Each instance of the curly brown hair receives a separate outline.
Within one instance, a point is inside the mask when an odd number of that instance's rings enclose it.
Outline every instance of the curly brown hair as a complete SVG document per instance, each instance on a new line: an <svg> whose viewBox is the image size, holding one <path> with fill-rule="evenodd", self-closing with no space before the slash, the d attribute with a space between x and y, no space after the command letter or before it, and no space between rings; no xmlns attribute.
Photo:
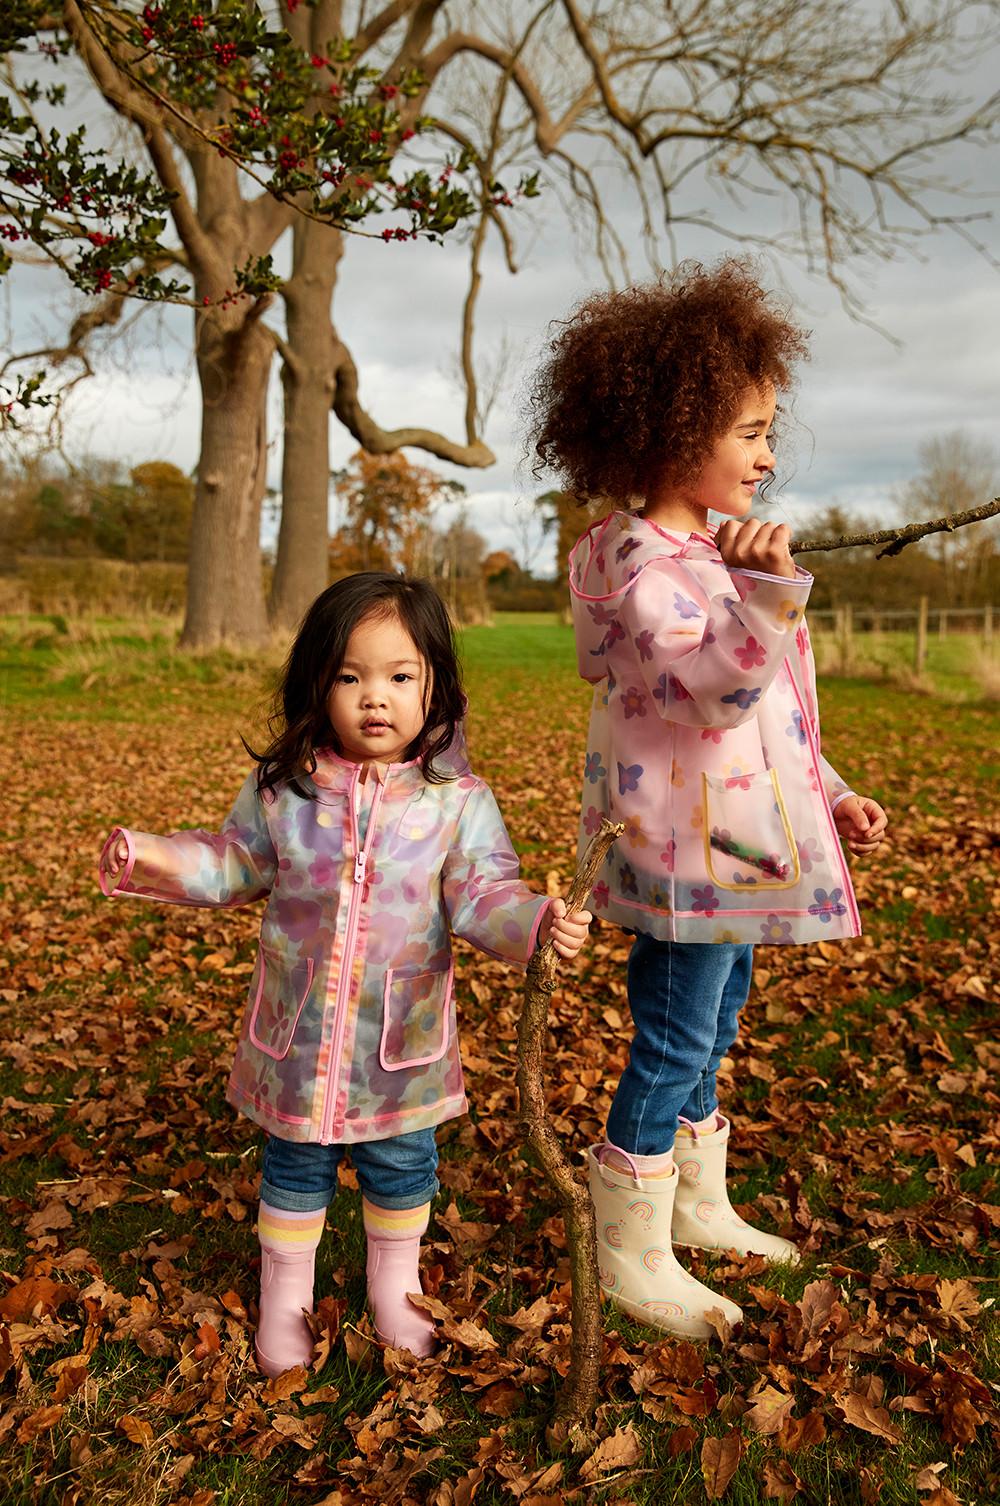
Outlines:
<svg viewBox="0 0 1000 1506"><path fill-rule="evenodd" d="M753 261L728 257L709 270L697 262L682 262L671 276L620 291L588 296L559 327L529 391L529 444L536 454L535 474L552 467L581 502L603 499L622 505L699 474L710 451L734 421L748 390L761 390L770 381L779 391L790 387L792 362L807 355L807 335L760 285Z"/></svg>

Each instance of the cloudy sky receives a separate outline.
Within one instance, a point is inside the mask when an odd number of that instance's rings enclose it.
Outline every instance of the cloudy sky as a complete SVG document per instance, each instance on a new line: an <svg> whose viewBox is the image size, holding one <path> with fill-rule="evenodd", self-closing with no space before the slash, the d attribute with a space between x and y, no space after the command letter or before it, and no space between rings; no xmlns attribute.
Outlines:
<svg viewBox="0 0 1000 1506"><path fill-rule="evenodd" d="M944 230L921 242L919 254L854 268L854 279L875 329L848 317L831 287L784 262L780 270L801 321L812 330L812 361L804 368L794 407L796 425L780 457L781 491L772 494L771 515L785 517L803 534L811 512L835 502L858 513L893 521L892 494L918 469L921 443L958 430L989 445L997 444L1000 378L1000 271L956 236ZM459 308L467 273L461 245L384 245L365 240L349 249L337 295L335 317L361 371L363 402L386 427L423 423L461 439L463 398L455 379ZM485 436L499 459L491 470L470 472L430 462L468 486L468 520L496 547L523 547L532 497L543 488L520 462L519 395L545 337L546 326L589 290L602 285L600 269L568 232L554 193L545 194L518 220L522 262L515 278L506 273L495 245L488 264L477 331L477 348L490 361L507 349L506 379ZM180 309L149 309L100 356L98 375L75 389L65 412L65 448L71 456L102 455L133 464L157 457L193 471L198 456L199 400L190 357L190 314ZM47 343L77 304L56 276L37 269L19 269L4 285L4 341L19 350ZM992 153L970 151L950 159L949 171L974 189L985 190L997 161ZM680 253L711 261L733 244L693 229L677 238ZM633 275L646 277L634 207L624 198L615 205L622 239L636 247ZM276 378L271 398L271 482L280 481L280 397ZM331 431L333 466L344 464L357 445L334 420ZM1000 262L1000 227L994 222L976 228Z"/></svg>

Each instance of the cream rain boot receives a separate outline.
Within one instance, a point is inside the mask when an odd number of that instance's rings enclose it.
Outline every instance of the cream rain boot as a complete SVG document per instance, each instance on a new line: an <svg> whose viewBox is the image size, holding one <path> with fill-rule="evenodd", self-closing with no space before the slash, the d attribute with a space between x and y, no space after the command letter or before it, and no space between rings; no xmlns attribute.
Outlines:
<svg viewBox="0 0 1000 1506"><path fill-rule="evenodd" d="M679 1178L672 1219L672 1239L676 1244L701 1248L734 1250L741 1254L757 1254L772 1262L798 1263L800 1255L795 1245L779 1236L754 1229L739 1216L731 1205L726 1188L726 1167L730 1122L720 1113L716 1113L714 1130L704 1131L682 1119L675 1142L674 1152Z"/></svg>
<svg viewBox="0 0 1000 1506"><path fill-rule="evenodd" d="M742 1310L730 1300L710 1290L680 1266L671 1248L671 1220L679 1178L675 1166L671 1175L638 1180L601 1162L603 1148L589 1151L590 1192L596 1211L599 1276L602 1289L615 1305L639 1321L689 1339L706 1339L713 1331L704 1314L711 1308L720 1309L731 1326L742 1320Z"/></svg>

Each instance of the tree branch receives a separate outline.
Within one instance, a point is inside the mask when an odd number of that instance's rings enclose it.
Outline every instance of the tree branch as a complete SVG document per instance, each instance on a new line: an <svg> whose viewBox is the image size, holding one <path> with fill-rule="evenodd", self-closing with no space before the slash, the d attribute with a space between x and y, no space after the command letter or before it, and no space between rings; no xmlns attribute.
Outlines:
<svg viewBox="0 0 1000 1506"><path fill-rule="evenodd" d="M570 1254L572 1281L572 1325L570 1370L558 1399L549 1434L551 1442L581 1441L587 1432L596 1403L603 1346L594 1208L588 1190L576 1177L546 1111L543 1069L543 1048L548 1026L549 1002L555 987L558 955L549 941L529 960L523 1008L518 1027L517 1078L522 1128L562 1206ZM567 894L567 912L582 909L609 849L626 828L603 817L601 828L589 843Z"/></svg>
<svg viewBox="0 0 1000 1506"><path fill-rule="evenodd" d="M843 548L876 545L885 545L878 551L877 558L899 554L907 545L925 536L938 532L950 532L958 528L984 520L1000 513L1000 496L991 502L980 507L930 521L911 524L899 529L881 530L867 534L847 535L832 539L794 541L789 545L790 553L825 552Z"/></svg>
<svg viewBox="0 0 1000 1506"><path fill-rule="evenodd" d="M416 447L447 461L467 467L486 468L495 462L495 455L482 440L464 445L455 442L433 430L415 427L384 430L364 409L359 400L357 367L343 340L338 339L334 376L335 382L332 408L338 418L366 451L372 454L387 454L404 447Z"/></svg>

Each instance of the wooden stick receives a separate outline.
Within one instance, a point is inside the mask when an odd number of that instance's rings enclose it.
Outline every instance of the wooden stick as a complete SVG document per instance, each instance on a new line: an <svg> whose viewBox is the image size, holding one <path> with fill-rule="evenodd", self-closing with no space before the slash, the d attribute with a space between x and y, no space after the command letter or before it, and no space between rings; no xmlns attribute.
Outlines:
<svg viewBox="0 0 1000 1506"><path fill-rule="evenodd" d="M597 1401L603 1334L597 1266L596 1226L589 1191L576 1176L546 1111L543 1065L550 999L555 987L558 955L549 941L529 960L523 1007L518 1027L517 1080L522 1128L562 1206L570 1255L572 1290L571 1368L560 1391L548 1436L552 1445L589 1443L589 1426ZM600 829L587 846L567 895L567 914L583 908L609 849L625 828L603 817Z"/></svg>
<svg viewBox="0 0 1000 1506"><path fill-rule="evenodd" d="M994 498L992 502L980 507L927 522L911 524L899 529L882 530L873 533L843 536L838 538L800 541L793 540L789 547L791 554L811 552L830 551L842 548L881 544L885 546L878 551L877 558L899 554L906 546L920 538L939 531L953 531L960 527L987 519L1000 513L1000 498Z"/></svg>

